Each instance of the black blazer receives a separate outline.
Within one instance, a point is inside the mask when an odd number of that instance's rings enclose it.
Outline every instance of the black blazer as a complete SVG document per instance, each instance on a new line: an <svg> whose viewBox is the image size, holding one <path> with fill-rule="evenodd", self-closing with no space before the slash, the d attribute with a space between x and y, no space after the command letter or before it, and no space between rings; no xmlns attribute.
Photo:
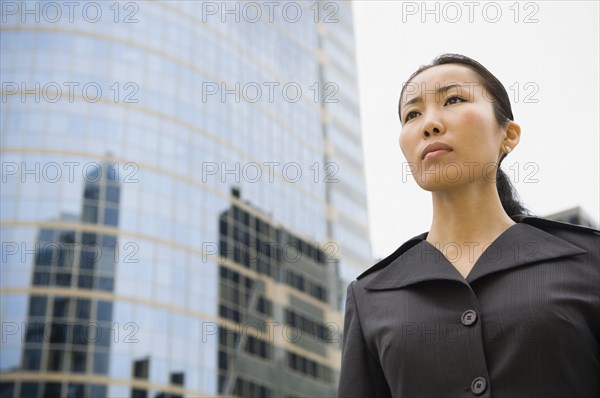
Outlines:
<svg viewBox="0 0 600 398"><path fill-rule="evenodd" d="M342 361L338 397L492 397L499 398L600 397L600 230L523 215L511 216L516 223L503 232L483 253L465 279L436 247L425 241L426 232L407 241L392 254L366 271L348 286L344 326Z"/></svg>

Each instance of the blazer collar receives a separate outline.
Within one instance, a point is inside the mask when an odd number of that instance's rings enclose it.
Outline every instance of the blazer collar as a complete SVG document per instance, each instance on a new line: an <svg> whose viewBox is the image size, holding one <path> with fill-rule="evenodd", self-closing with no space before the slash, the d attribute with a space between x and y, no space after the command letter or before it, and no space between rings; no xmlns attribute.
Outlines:
<svg viewBox="0 0 600 398"><path fill-rule="evenodd" d="M521 214L511 217L516 223L503 232L500 236L487 247L465 279L446 258L442 252L425 240L428 233L423 233L412 238L405 243L391 255L378 263L358 277L359 279L376 270L383 269L379 273L365 283L365 289L374 290L382 290L400 288L423 281L434 280L453 280L463 283L470 283L492 273L536 262L574 255L587 253L587 251L534 226L530 225L528 221L535 224L538 218Z"/></svg>

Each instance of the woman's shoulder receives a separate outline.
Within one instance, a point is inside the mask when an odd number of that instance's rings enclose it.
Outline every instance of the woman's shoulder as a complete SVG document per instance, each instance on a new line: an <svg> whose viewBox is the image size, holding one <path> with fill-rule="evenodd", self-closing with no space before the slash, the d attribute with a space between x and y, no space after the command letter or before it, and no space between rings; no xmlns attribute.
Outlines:
<svg viewBox="0 0 600 398"><path fill-rule="evenodd" d="M546 218L536 216L521 214L519 214L511 217L514 221L528 224L544 230L553 231L561 231L579 233L584 235L589 234L592 236L600 236L600 230L592 227L560 221L553 220Z"/></svg>
<svg viewBox="0 0 600 398"><path fill-rule="evenodd" d="M557 221L546 218L528 215L519 215L512 217L515 221L533 226L565 241L586 250L592 256L597 259L600 265L600 230L593 227L575 224L561 221Z"/></svg>

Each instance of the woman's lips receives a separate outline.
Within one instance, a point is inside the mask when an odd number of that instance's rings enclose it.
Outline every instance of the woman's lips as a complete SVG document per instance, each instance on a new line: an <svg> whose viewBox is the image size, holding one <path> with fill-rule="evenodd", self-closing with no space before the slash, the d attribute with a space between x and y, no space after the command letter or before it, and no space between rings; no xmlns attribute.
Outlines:
<svg viewBox="0 0 600 398"><path fill-rule="evenodd" d="M426 159L426 155L431 152L442 151L440 150L447 151L452 151L453 148L451 147L447 144L443 142L439 141L434 141L426 146L423 151L421 155L421 159L424 160Z"/></svg>
<svg viewBox="0 0 600 398"><path fill-rule="evenodd" d="M452 151L449 150L441 149L435 151L429 152L426 154L423 160L426 160L430 158L441 156Z"/></svg>

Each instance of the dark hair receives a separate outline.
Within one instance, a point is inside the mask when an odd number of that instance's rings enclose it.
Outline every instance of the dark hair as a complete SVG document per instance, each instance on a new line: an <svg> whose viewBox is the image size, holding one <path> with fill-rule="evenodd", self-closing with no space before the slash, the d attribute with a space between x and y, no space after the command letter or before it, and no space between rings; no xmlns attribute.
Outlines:
<svg viewBox="0 0 600 398"><path fill-rule="evenodd" d="M478 83L482 85L485 89L492 97L493 110L496 120L500 126L505 126L509 121L513 121L513 115L510 100L506 90L500 81L480 63L466 56L459 54L446 53L439 56L434 59L431 64L420 66L409 78L407 83L420 73L434 66L446 64L459 64L467 66L477 73L479 79ZM524 214L531 215L531 212L522 204L516 191L505 172L499 167L507 154L503 154L500 159L497 169L496 180L496 187L503 207L506 213L511 216L518 214ZM401 113L401 108L402 100L406 84L402 88L398 108L399 116Z"/></svg>

